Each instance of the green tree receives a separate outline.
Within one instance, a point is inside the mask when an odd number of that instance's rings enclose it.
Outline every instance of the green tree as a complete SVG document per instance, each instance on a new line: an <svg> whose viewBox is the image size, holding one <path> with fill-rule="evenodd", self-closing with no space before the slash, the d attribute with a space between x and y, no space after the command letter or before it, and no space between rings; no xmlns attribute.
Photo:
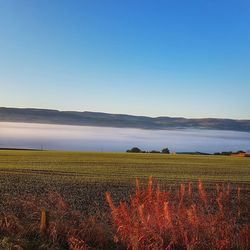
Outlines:
<svg viewBox="0 0 250 250"><path fill-rule="evenodd" d="M170 152L168 148L164 148L164 150L163 148L161 152L165 154L169 154Z"/></svg>
<svg viewBox="0 0 250 250"><path fill-rule="evenodd" d="M141 153L142 152L141 149L140 149L137 147L133 147L132 149L128 150L127 151L127 152L134 153Z"/></svg>

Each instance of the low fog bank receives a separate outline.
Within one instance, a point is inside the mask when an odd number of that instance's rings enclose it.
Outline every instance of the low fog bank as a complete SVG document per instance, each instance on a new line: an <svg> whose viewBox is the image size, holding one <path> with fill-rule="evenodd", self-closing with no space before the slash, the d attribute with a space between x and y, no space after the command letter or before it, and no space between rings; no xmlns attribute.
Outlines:
<svg viewBox="0 0 250 250"><path fill-rule="evenodd" d="M137 146L144 150L160 150L166 146L173 152L196 151L212 153L220 151L225 151L250 150L250 132L242 132L215 130L194 129L170 130L150 130L127 128L96 127L88 126L76 126L26 123L20 123L0 122L0 148L26 148L56 150L67 150L109 152L123 152L132 147Z"/></svg>

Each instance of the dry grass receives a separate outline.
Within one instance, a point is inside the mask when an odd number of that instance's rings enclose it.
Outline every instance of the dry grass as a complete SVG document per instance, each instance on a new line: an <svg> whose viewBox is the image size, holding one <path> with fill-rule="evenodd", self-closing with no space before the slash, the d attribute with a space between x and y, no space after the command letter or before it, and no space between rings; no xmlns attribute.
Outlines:
<svg viewBox="0 0 250 250"><path fill-rule="evenodd" d="M112 216L116 230L115 241L122 243L129 249L216 249L250 249L250 231L249 214L250 202L241 200L239 188L236 194L230 189L230 185L226 186L222 185L217 187L213 192L207 193L202 182L198 181L198 189L193 190L191 182L187 186L182 183L178 192L165 192L160 189L159 184L154 190L151 177L148 182L148 187L141 189L138 179L136 182L136 192L131 198L129 204L122 202L117 206L114 205L110 193L106 193L106 198L112 211Z"/></svg>
<svg viewBox="0 0 250 250"><path fill-rule="evenodd" d="M0 249L20 250L24 249L53 250L60 249L60 250L127 249L139 250L184 249L192 250L199 249L250 249L250 201L244 198L240 187L234 189L229 185L221 184L208 191L206 186L200 181L196 184L191 183L181 184L179 188L166 191L161 190L160 185L155 185L150 177L146 186L142 185L136 179L136 188L134 193L127 202L120 202L117 206L112 198L110 193L106 193L106 199L111 209L114 228L106 219L112 216L101 210L92 217L72 208L68 202L57 192L44 193L43 198L32 195L23 197L7 196L4 200L5 209L0 212Z"/></svg>
<svg viewBox="0 0 250 250"><path fill-rule="evenodd" d="M96 218L92 216L87 218L79 211L74 211L61 195L55 192L52 192L47 194L45 199L39 199L33 196L17 199L11 198L6 200L5 205L12 211L6 212L2 212L0 215L0 236L15 240L22 239L22 244L18 245L14 244L22 249L66 249L77 250L98 249L102 249L106 248L105 244L108 244L105 228L107 227L96 222Z"/></svg>

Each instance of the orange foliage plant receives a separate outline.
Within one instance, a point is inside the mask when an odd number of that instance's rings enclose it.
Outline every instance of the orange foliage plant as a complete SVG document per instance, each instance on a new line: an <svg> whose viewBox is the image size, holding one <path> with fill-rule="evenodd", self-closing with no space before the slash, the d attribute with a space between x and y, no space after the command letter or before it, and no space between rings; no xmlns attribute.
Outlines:
<svg viewBox="0 0 250 250"><path fill-rule="evenodd" d="M136 180L136 190L135 195L131 196L129 204L122 202L116 207L110 193L106 193L106 199L112 211L112 217L116 230L115 241L122 243L129 249L137 250L162 249L221 249L250 249L249 202L246 204L240 200L240 190L235 194L230 190L230 186L226 187L218 185L215 190L206 191L202 182L198 181L198 186L195 190L190 182L188 185L182 184L178 192L174 191L166 192L161 190L159 184L155 189L153 188L152 177L150 177L147 188L141 188L138 180Z"/></svg>

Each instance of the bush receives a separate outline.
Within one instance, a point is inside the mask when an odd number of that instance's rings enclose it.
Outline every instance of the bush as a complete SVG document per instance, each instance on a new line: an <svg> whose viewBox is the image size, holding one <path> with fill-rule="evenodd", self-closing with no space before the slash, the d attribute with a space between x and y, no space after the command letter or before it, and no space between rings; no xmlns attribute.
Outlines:
<svg viewBox="0 0 250 250"><path fill-rule="evenodd" d="M125 244L128 249L136 249L140 250L147 249L210 249L250 249L250 228L249 221L246 221L246 216L249 220L249 200L247 204L243 205L240 195L240 188L234 198L229 185L227 188L217 185L216 195L208 195L204 188L203 183L199 181L197 190L195 193L191 182L187 185L181 184L178 194L171 192L167 192L161 191L159 185L154 191L152 183L152 178L150 178L146 189L141 188L138 181L137 182L135 195L131 196L129 205L122 201L119 206L115 206L109 193L106 193L106 198L112 211L113 222L117 230L115 238L117 242Z"/></svg>
<svg viewBox="0 0 250 250"><path fill-rule="evenodd" d="M153 150L148 153L160 153L160 151Z"/></svg>
<svg viewBox="0 0 250 250"><path fill-rule="evenodd" d="M163 150L162 148L162 153L167 154L171 153L170 152L168 148L164 148Z"/></svg>
<svg viewBox="0 0 250 250"><path fill-rule="evenodd" d="M140 153L143 151L137 147L133 147L132 149L128 150L127 151L127 152L132 153Z"/></svg>

